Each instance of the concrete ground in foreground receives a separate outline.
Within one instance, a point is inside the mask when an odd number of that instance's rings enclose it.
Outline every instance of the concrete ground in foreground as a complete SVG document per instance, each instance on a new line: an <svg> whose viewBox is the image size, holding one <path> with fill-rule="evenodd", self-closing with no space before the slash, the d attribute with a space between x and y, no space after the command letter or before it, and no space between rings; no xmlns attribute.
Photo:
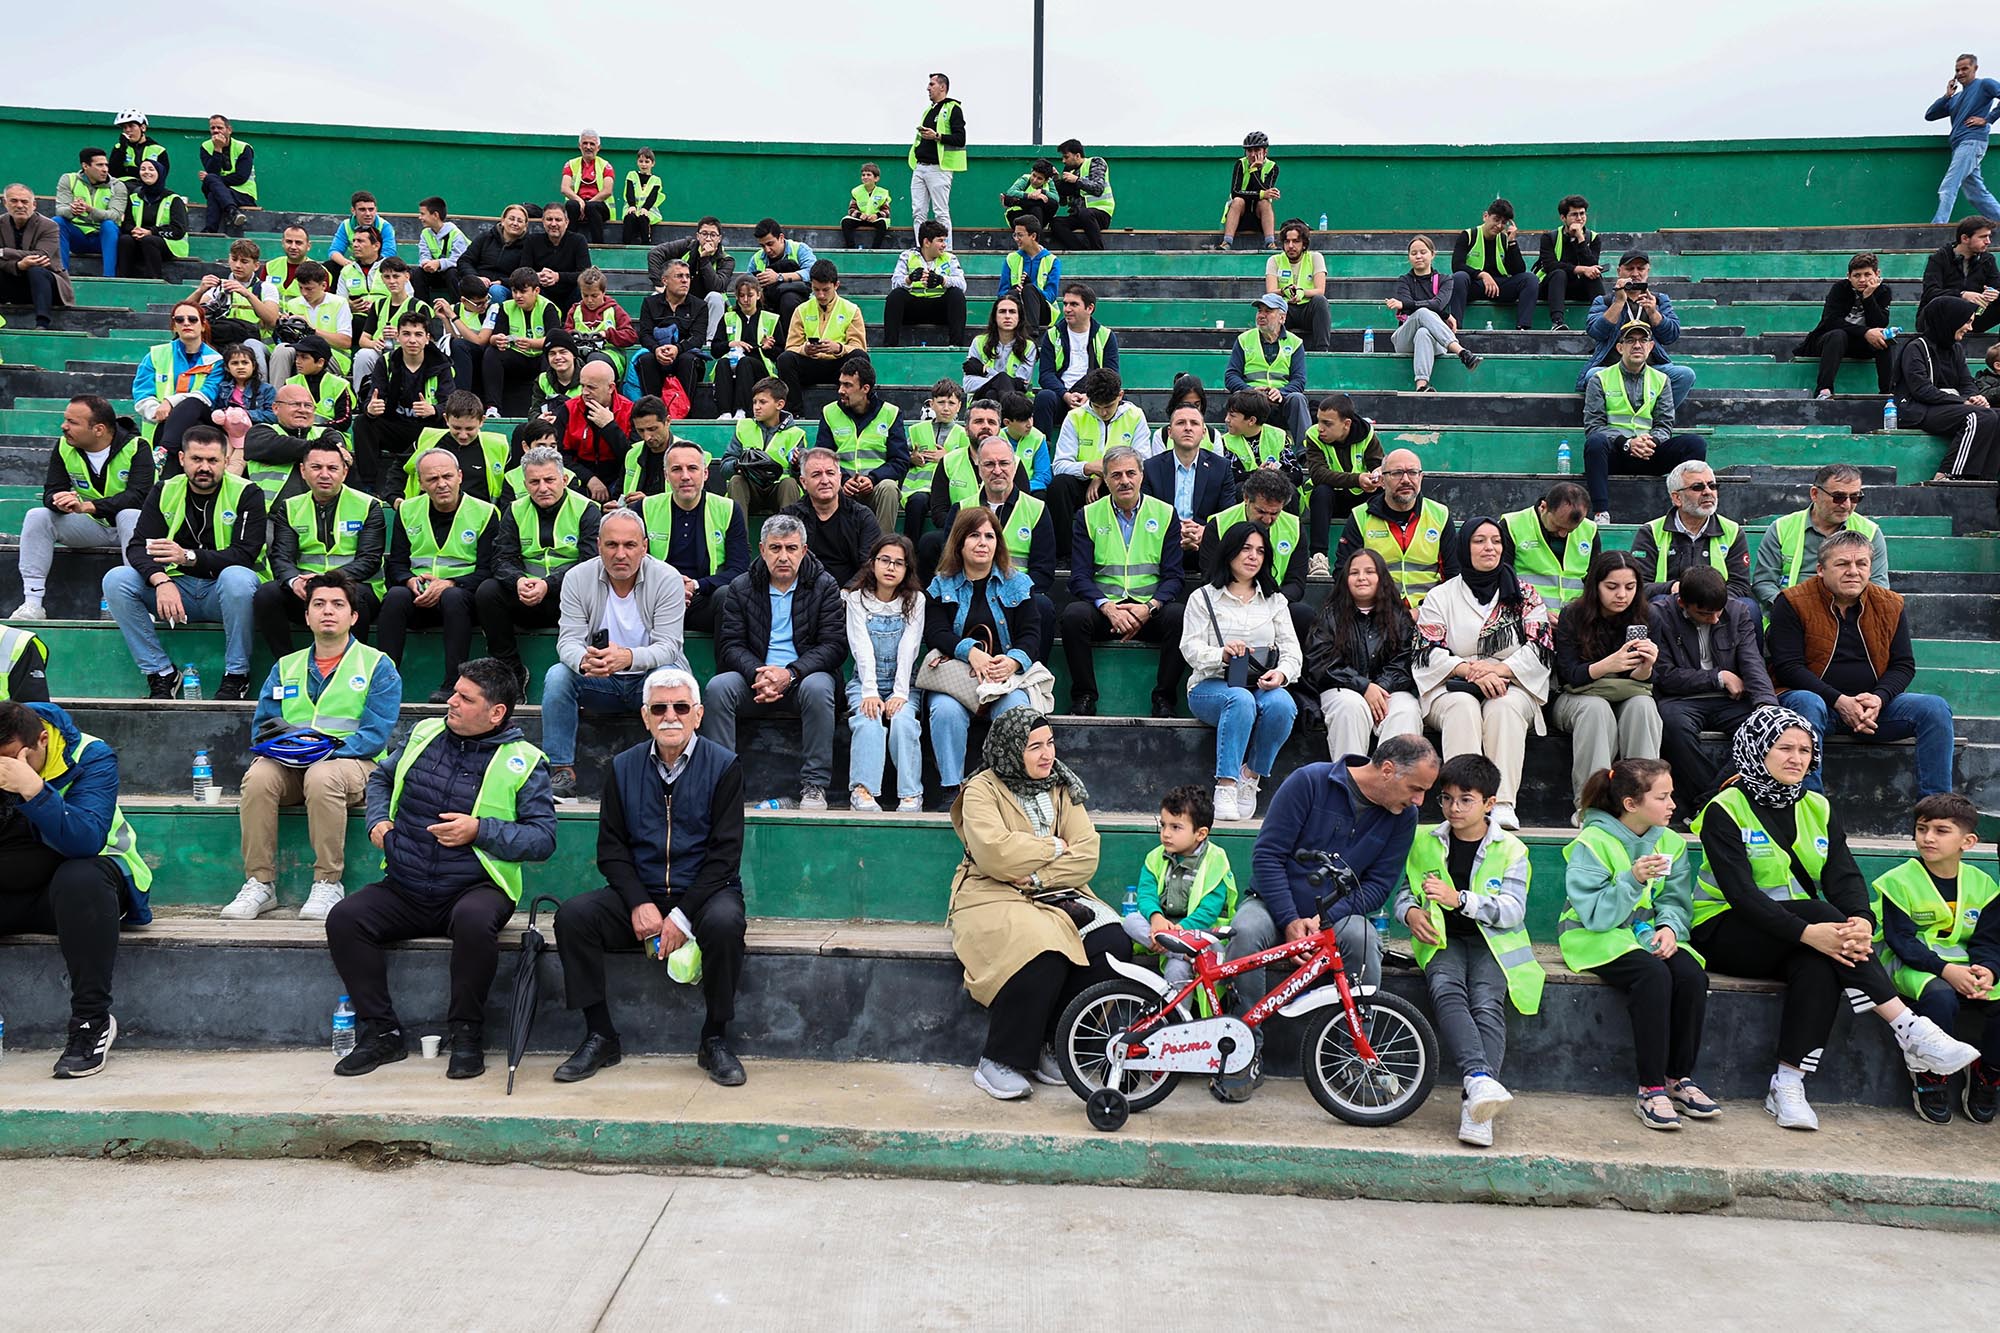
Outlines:
<svg viewBox="0 0 2000 1333"><path fill-rule="evenodd" d="M1022 1329L1228 1326L1239 1323L1426 1328L1605 1328L1614 1309L1676 1309L1705 1329L1892 1326L1919 1302L1956 1326L2000 1298L1989 1238L1783 1221L1237 1196L1163 1190L564 1171L427 1162L388 1172L326 1162L62 1162L8 1163L0 1206L10 1327L569 1330ZM96 1255L91 1280L78 1282L79 1256Z"/></svg>
<svg viewBox="0 0 2000 1333"><path fill-rule="evenodd" d="M1780 1131L1755 1102L1729 1104L1724 1118L1665 1135L1642 1128L1624 1098L1523 1096L1498 1120L1495 1149L1470 1150L1455 1143L1456 1099L1447 1088L1400 1125L1359 1129L1326 1116L1297 1081L1273 1080L1247 1105L1223 1107L1194 1079L1115 1135L1094 1132L1068 1089L1042 1088L1027 1102L998 1104L975 1089L963 1067L754 1061L743 1089L716 1088L687 1057L634 1057L579 1086L551 1082L556 1057L530 1057L510 1098L499 1061L480 1080L447 1082L442 1061L413 1058L358 1079L336 1078L324 1051L116 1054L103 1076L68 1084L47 1078L48 1054L9 1050L0 1069L0 1155L330 1157L360 1145L395 1144L397 1152L473 1162L759 1171L1110 1185L1430 1201L1603 1205L1658 1212L1730 1211L1957 1229L2000 1230L2000 1126L1925 1127L1908 1114L1826 1105L1819 1134Z"/></svg>

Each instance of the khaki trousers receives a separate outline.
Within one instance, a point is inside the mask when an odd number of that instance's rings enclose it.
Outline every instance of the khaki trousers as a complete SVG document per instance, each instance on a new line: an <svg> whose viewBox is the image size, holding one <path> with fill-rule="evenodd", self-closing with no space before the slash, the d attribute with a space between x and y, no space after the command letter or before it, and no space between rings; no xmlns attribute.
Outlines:
<svg viewBox="0 0 2000 1333"><path fill-rule="evenodd" d="M246 877L274 884L279 808L304 804L314 859L314 881L340 884L344 868L344 850L349 812L361 805L373 763L355 758L327 758L301 771L260 755L244 774L240 803L241 847Z"/></svg>

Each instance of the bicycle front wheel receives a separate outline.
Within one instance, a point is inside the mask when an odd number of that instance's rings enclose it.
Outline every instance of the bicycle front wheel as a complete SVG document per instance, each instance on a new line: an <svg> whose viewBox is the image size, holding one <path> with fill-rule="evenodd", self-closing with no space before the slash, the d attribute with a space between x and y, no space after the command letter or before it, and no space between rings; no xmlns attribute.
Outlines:
<svg viewBox="0 0 2000 1333"><path fill-rule="evenodd" d="M1301 1070L1312 1095L1326 1111L1351 1124L1376 1127L1398 1122L1425 1102L1437 1078L1438 1045L1432 1028L1415 1006L1399 996L1380 991L1355 1001L1360 1030L1378 1058L1372 1065L1360 1055L1343 1006L1333 1005L1320 1010L1310 1020L1302 1042Z"/></svg>
<svg viewBox="0 0 2000 1333"><path fill-rule="evenodd" d="M1110 1039L1160 1007L1160 997L1131 980L1115 979L1097 983L1074 998L1058 1021L1054 1046L1057 1062L1074 1094L1087 1101L1094 1092L1107 1086ZM1122 1089L1131 1111L1143 1111L1165 1099L1181 1076L1178 1072L1138 1071L1124 1076Z"/></svg>

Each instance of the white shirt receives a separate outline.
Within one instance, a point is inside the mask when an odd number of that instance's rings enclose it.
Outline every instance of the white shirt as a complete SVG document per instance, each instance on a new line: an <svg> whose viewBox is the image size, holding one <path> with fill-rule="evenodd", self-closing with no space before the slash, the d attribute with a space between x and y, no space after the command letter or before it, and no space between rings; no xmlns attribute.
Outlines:
<svg viewBox="0 0 2000 1333"><path fill-rule="evenodd" d="M1065 322L1063 329L1068 348L1066 364L1060 376L1066 389L1072 389L1089 369L1089 328L1080 333L1070 329Z"/></svg>
<svg viewBox="0 0 2000 1333"><path fill-rule="evenodd" d="M612 591L608 594L605 606L604 628L608 631L610 644L629 649L639 649L650 645L650 628L636 602L636 586L634 592L621 596Z"/></svg>

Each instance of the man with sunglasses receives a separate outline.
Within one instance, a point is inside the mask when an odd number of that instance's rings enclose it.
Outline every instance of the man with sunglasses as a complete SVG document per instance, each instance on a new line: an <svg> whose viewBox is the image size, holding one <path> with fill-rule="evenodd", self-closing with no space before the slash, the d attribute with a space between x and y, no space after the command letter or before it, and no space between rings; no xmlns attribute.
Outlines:
<svg viewBox="0 0 2000 1333"><path fill-rule="evenodd" d="M1871 549L1870 582L1890 589L1887 543L1879 525L1859 512L1864 495L1860 469L1851 463L1831 463L1817 470L1809 495L1809 507L1780 517L1767 529L1758 546L1752 567L1751 584L1754 595L1767 617L1781 592L1811 577L1817 569L1819 549L1825 538L1845 529L1868 537Z"/></svg>
<svg viewBox="0 0 2000 1333"><path fill-rule="evenodd" d="M649 964L663 966L675 980L701 983L706 1014L697 1048L697 1062L718 1085L740 1086L745 1072L726 1040L744 953L746 915L740 871L745 835L742 768L735 752L697 733L704 715L698 683L688 671L665 666L646 676L640 717L649 737L613 758L602 796L597 860L608 885L570 898L557 912L555 925L568 1007L582 1011L588 1033L576 1051L554 1074L556 1082L578 1082L621 1060L623 1051L607 1005L606 953L645 951ZM691 939L696 950L680 952Z"/></svg>
<svg viewBox="0 0 2000 1333"><path fill-rule="evenodd" d="M1750 599L1748 548L1740 523L1719 514L1719 490L1715 475L1704 460L1694 459L1679 464L1667 475L1666 486L1672 506L1666 513L1639 528L1631 552L1646 577L1645 599L1678 593L1680 576L1687 568L1708 564L1724 577L1730 598Z"/></svg>
<svg viewBox="0 0 2000 1333"><path fill-rule="evenodd" d="M1615 361L1586 375L1584 383L1585 472L1595 520L1599 527L1610 524L1608 479L1612 474L1663 476L1685 461L1705 459L1707 445L1704 438L1674 434L1675 395L1666 371L1649 363L1655 346L1652 326L1641 318L1625 322L1617 337Z"/></svg>

